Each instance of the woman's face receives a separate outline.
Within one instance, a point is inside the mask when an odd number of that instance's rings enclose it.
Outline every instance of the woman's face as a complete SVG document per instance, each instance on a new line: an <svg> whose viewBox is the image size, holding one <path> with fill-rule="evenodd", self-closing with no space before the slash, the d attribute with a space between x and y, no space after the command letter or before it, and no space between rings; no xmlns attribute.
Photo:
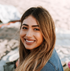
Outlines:
<svg viewBox="0 0 70 71"><path fill-rule="evenodd" d="M41 45L43 41L43 37L38 24L37 23L36 19L32 16L31 15L29 16L25 19L24 20L22 24L22 26L20 32L20 38L26 49L31 50L35 48L36 48Z"/></svg>

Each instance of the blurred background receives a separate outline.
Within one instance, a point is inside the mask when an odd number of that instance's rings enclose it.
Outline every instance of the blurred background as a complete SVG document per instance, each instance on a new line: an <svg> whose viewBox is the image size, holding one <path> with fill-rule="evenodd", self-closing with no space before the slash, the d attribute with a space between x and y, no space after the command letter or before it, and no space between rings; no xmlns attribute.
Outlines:
<svg viewBox="0 0 70 71"><path fill-rule="evenodd" d="M47 9L51 15L55 23L56 31L56 41L55 48L62 62L65 62L67 64L70 60L70 0L0 0L0 71L6 71L6 68L7 70L9 66L13 68L14 67L9 65L8 67L6 64L7 63L13 62L19 58L18 50L19 46L19 33L20 23L19 21L23 13L29 8L35 6L41 6ZM9 71L11 71L10 69Z"/></svg>

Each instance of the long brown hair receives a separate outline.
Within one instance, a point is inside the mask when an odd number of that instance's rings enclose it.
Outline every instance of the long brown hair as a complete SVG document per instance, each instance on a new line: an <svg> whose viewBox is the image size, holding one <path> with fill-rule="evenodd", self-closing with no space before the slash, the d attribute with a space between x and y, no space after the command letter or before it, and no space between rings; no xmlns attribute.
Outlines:
<svg viewBox="0 0 70 71"><path fill-rule="evenodd" d="M20 62L19 60L19 65L16 70L17 71L39 71L43 68L50 58L52 54L55 44L55 38L56 40L55 31L55 26L53 20L51 16L47 10L41 7L32 7L30 8L22 15L21 20L21 25L22 27L22 23L24 20L26 18L30 15L34 17L37 21L37 23L38 23L42 33L44 40L42 44L37 48L35 48L33 52L30 52L30 50L25 49L25 47L20 39L19 55ZM21 30L21 27L20 28Z"/></svg>

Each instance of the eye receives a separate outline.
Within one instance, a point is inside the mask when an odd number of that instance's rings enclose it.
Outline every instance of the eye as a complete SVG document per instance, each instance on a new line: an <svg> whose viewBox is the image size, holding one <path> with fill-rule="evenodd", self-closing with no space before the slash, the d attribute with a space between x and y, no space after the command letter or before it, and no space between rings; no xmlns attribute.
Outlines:
<svg viewBox="0 0 70 71"><path fill-rule="evenodd" d="M39 31L41 29L35 28L34 29L35 31Z"/></svg>
<svg viewBox="0 0 70 71"><path fill-rule="evenodd" d="M26 27L22 27L22 29L29 29Z"/></svg>

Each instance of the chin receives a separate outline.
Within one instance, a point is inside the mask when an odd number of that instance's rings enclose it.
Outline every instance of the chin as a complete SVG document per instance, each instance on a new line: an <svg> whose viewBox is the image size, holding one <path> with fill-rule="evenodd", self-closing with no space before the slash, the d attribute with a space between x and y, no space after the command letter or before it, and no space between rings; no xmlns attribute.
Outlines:
<svg viewBox="0 0 70 71"><path fill-rule="evenodd" d="M24 47L28 50L32 50L33 48Z"/></svg>
<svg viewBox="0 0 70 71"><path fill-rule="evenodd" d="M36 48L30 47L31 48L27 47L24 47L28 50L32 50Z"/></svg>

